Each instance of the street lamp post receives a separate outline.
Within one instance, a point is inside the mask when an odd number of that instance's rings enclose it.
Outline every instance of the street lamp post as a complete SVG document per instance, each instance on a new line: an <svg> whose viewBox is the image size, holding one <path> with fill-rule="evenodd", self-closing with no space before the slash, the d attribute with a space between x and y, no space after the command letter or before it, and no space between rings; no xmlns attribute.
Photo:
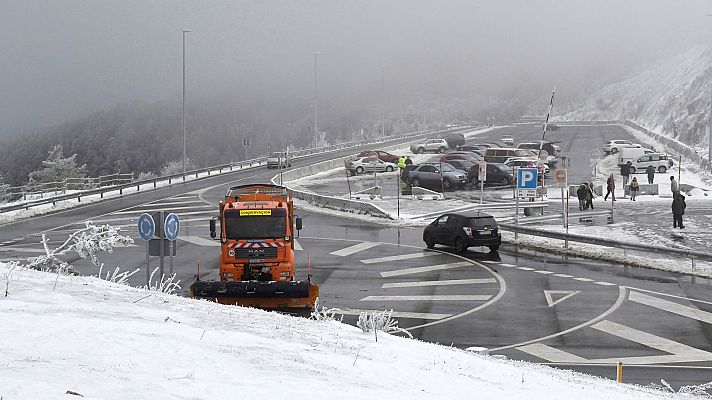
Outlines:
<svg viewBox="0 0 712 400"><path fill-rule="evenodd" d="M381 86L382 105L381 122L382 128L381 126L382 139L385 140L385 67L382 66L381 69L381 83L382 88Z"/></svg>
<svg viewBox="0 0 712 400"><path fill-rule="evenodd" d="M322 53L316 52L312 55L314 55L314 131L315 139L314 137L315 148L318 147L318 137L319 133L318 126L318 104L317 81L317 57Z"/></svg>
<svg viewBox="0 0 712 400"><path fill-rule="evenodd" d="M185 41L186 33L193 32L190 30L184 29L182 30L183 48L183 52L182 59L183 57L182 76L182 130L183 164L183 172L184 178L186 173L186 140L185 117L185 59Z"/></svg>

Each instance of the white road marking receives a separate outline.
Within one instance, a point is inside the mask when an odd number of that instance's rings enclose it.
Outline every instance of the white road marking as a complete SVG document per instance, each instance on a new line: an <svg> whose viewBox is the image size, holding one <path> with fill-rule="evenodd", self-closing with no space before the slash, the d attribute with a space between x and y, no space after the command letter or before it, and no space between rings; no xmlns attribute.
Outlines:
<svg viewBox="0 0 712 400"><path fill-rule="evenodd" d="M501 263L500 265L506 267L516 267L516 265L509 264L505 263Z"/></svg>
<svg viewBox="0 0 712 400"><path fill-rule="evenodd" d="M410 296L369 296L362 299L359 301L487 301L493 296L489 295L412 295Z"/></svg>
<svg viewBox="0 0 712 400"><path fill-rule="evenodd" d="M541 274L552 274L554 273L550 271L540 270L536 270L533 272Z"/></svg>
<svg viewBox="0 0 712 400"><path fill-rule="evenodd" d="M112 213L112 215L138 214L144 213L148 213L161 211L162 206L155 208L144 208L136 210L120 211ZM215 209L215 206L203 204L204 205L196 205L185 207L167 207L173 212L180 210L190 210L201 209L205 208Z"/></svg>
<svg viewBox="0 0 712 400"><path fill-rule="evenodd" d="M385 278L388 277L406 275L448 269L469 266L474 265L470 262L463 261L459 262L436 265L419 267L418 267L389 271L381 272L381 276Z"/></svg>
<svg viewBox="0 0 712 400"><path fill-rule="evenodd" d="M533 268L525 267L516 267L519 269L525 271L531 271L535 270Z"/></svg>
<svg viewBox="0 0 712 400"><path fill-rule="evenodd" d="M123 221L127 220L137 219L141 212L139 211L132 211L133 216L128 216L113 218L104 218L99 220L93 219L87 219L82 221L78 221L67 225L67 226L74 225L84 225L85 221L91 221L97 224L102 223L106 223L118 221ZM208 217L216 216L217 212L210 210L205 211L187 212L182 212L178 213L179 217L190 215L205 215ZM108 215L114 215L115 213Z"/></svg>
<svg viewBox="0 0 712 400"><path fill-rule="evenodd" d="M585 278L572 278L575 280L585 282L593 282L593 279Z"/></svg>
<svg viewBox="0 0 712 400"><path fill-rule="evenodd" d="M413 253L401 255L389 256L361 260L362 263L369 264L384 262L405 260L425 257L441 255L440 253L434 252L421 252L419 253Z"/></svg>
<svg viewBox="0 0 712 400"><path fill-rule="evenodd" d="M549 307L551 307L577 294L581 292L579 291L553 290L544 290L545 298ZM553 299L552 294L563 294L564 296L555 301Z"/></svg>
<svg viewBox="0 0 712 400"><path fill-rule="evenodd" d="M297 239L294 239L294 250L298 251L302 251L303 249L299 242L298 243Z"/></svg>
<svg viewBox="0 0 712 400"><path fill-rule="evenodd" d="M220 242L216 240L212 240L197 236L180 236L179 234L178 239L201 246L216 247L220 247Z"/></svg>
<svg viewBox="0 0 712 400"><path fill-rule="evenodd" d="M136 207L147 206L151 207L156 206L180 205L194 204L203 205L207 205L196 198L198 197L194 197L189 200L184 200L172 202L164 202L160 200L153 202L151 202L136 206ZM213 206L218 209L217 205Z"/></svg>
<svg viewBox="0 0 712 400"><path fill-rule="evenodd" d="M603 281L597 281L593 283L604 286L615 286L616 284Z"/></svg>
<svg viewBox="0 0 712 400"><path fill-rule="evenodd" d="M166 198L171 200L176 199L188 199L193 198L191 199L195 199L198 197L194 194L192 195L183 195L173 196L168 198Z"/></svg>
<svg viewBox="0 0 712 400"><path fill-rule="evenodd" d="M705 351L668 339L645 332L606 320L604 320L591 327L599 330L664 352L670 353L673 355L651 356L645 356L633 357L590 360L599 363L605 363L621 361L625 364L648 364L680 362L712 361L712 353Z"/></svg>
<svg viewBox="0 0 712 400"><path fill-rule="evenodd" d="M36 248L20 247L14 247L9 246L5 247L0 247L0 252L10 252L31 253L45 253L45 250L41 247Z"/></svg>
<svg viewBox="0 0 712 400"><path fill-rule="evenodd" d="M414 287L437 286L457 285L478 284L484 284L497 283L496 279L492 278L485 278L483 279L463 279L453 280L431 281L406 282L390 283L383 284L381 288L391 288Z"/></svg>
<svg viewBox="0 0 712 400"><path fill-rule="evenodd" d="M452 315L450 314L428 313L408 312L397 311L393 311L391 314L392 317L401 318L409 318L431 320L437 320L449 317ZM342 309L336 311L337 314L350 315L359 315L363 312L370 314L374 312L382 312L383 310L352 309L340 310Z"/></svg>
<svg viewBox="0 0 712 400"><path fill-rule="evenodd" d="M572 275L562 274L554 274L554 276L565 278L570 278L574 277Z"/></svg>
<svg viewBox="0 0 712 400"><path fill-rule="evenodd" d="M693 319L707 323L712 325L712 313L700 310L696 308L665 300L655 297L640 293L632 290L629 295L629 300L645 305Z"/></svg>
<svg viewBox="0 0 712 400"><path fill-rule="evenodd" d="M525 346L517 347L516 349L550 362L567 363L582 363L589 362L589 360L575 355L552 347L541 343L533 343Z"/></svg>
<svg viewBox="0 0 712 400"><path fill-rule="evenodd" d="M489 260L482 260L481 262L489 264L497 264L500 262Z"/></svg>
<svg viewBox="0 0 712 400"><path fill-rule="evenodd" d="M361 251L363 251L380 245L380 243L374 242L362 242L364 243L359 243L339 250L331 252L330 254L343 257L351 255Z"/></svg>

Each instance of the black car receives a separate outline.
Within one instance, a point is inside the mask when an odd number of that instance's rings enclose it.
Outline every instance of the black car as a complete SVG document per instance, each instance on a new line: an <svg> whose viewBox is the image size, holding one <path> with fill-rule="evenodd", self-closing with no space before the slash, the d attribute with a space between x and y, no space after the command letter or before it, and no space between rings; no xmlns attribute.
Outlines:
<svg viewBox="0 0 712 400"><path fill-rule="evenodd" d="M486 170L486 178L485 185L500 185L509 186L513 184L515 180L513 174L513 170L504 164L496 163L487 163ZM468 171L467 180L470 184L476 185L478 184L479 166L474 166Z"/></svg>
<svg viewBox="0 0 712 400"><path fill-rule="evenodd" d="M451 133L445 137L446 142L447 140L448 145L451 149L455 149L459 146L464 145L465 143L465 138L463 133Z"/></svg>
<svg viewBox="0 0 712 400"><path fill-rule="evenodd" d="M425 228L423 234L423 240L428 248L432 248L437 244L441 244L454 247L457 252L462 253L466 251L468 247L477 246L487 246L492 251L497 251L501 243L501 234L498 225L493 216L484 213L476 212L468 213L451 213L445 214L439 217Z"/></svg>

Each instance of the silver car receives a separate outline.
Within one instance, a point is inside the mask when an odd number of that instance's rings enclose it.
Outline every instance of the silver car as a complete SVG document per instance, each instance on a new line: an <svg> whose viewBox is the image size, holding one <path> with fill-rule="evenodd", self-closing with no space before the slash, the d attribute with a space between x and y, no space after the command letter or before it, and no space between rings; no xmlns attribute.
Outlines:
<svg viewBox="0 0 712 400"><path fill-rule="evenodd" d="M410 149L412 153L422 154L426 152L433 152L444 153L450 147L448 143L445 139L429 139L423 143L419 143L411 144Z"/></svg>
<svg viewBox="0 0 712 400"><path fill-rule="evenodd" d="M345 162L345 166L348 171L354 174L359 174L377 172L391 172L398 168L396 164L385 162L379 159L372 159L368 157L352 157Z"/></svg>

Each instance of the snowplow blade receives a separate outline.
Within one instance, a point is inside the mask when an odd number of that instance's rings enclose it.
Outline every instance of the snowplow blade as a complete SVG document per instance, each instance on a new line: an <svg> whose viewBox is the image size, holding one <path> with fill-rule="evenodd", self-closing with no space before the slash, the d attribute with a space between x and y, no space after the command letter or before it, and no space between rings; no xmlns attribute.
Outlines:
<svg viewBox="0 0 712 400"><path fill-rule="evenodd" d="M308 309L312 310L319 295L318 285L309 281L298 281L294 282L276 281L263 282L255 281L233 282L211 281L196 281L190 287L190 295L194 298L204 299L227 305L236 305L271 310Z"/></svg>

